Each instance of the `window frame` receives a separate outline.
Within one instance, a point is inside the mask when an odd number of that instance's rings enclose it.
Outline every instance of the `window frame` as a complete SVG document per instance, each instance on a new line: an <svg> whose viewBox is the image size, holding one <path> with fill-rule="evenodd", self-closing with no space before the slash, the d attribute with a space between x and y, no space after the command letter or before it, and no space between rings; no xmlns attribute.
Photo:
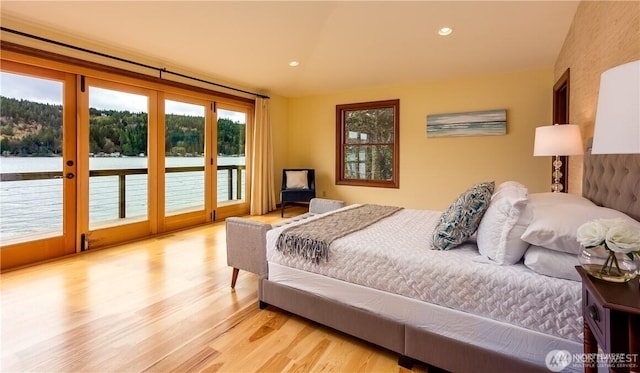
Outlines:
<svg viewBox="0 0 640 373"><path fill-rule="evenodd" d="M1 71L12 72L14 64L23 66L18 72L23 75L46 76L48 71L53 73L53 80L65 80L64 122L72 124L72 130L66 127L63 136L72 139L64 142L74 145L72 149L65 149L64 154L74 154L74 174L78 176L64 182L74 184L73 196L66 199L75 201L71 212L63 215L72 218L75 223L74 233L66 234L70 229L65 228L64 236L59 239L68 241L68 248L61 249L41 240L27 241L15 244L0 244L3 255L0 269L10 268L60 256L90 248L98 248L129 240L160 234L220 220L230 216L241 216L249 213L251 181L250 177L251 161L246 166L246 202L223 206L205 201L205 210L166 217L164 213L164 194L165 180L164 143L165 139L164 106L164 97L182 97L188 100L207 102L209 121L216 121L215 106L220 105L241 108L247 112L245 156L251 160L252 129L255 113L255 99L235 95L177 81L149 75L126 69L8 42L0 41ZM87 238L90 230L77 222L88 221L88 193L84 189L88 183L89 165L76 162L78 156L88 152L88 142L77 140L84 137L83 131L88 131L88 127L77 124L89 122L80 108L89 104L86 86L93 81L100 81L108 85L121 86L153 92L154 98L149 101L149 124L148 131L155 130L155 135L148 134L149 155L153 148L156 156L149 156L157 161L148 163L149 180L151 180L148 191L149 202L154 207L149 212L147 221L132 223L132 227L118 226L121 232L108 231L101 237L96 236L91 244ZM216 185L216 153L211 149L205 159L205 171L210 164L212 177L205 176L207 180L212 180L210 190ZM210 125L212 130L206 133L216 139L215 127Z"/></svg>
<svg viewBox="0 0 640 373"><path fill-rule="evenodd" d="M336 185L366 186L368 187L399 188L399 151L400 139L399 130L400 126L399 99L388 100L346 104L336 105ZM345 150L347 146L371 146L374 145L392 145L392 174L391 179L387 180L352 179L346 178L344 173L345 167ZM345 120L347 112L363 110L384 109L393 108L393 143L385 143L349 144L346 140L346 125Z"/></svg>

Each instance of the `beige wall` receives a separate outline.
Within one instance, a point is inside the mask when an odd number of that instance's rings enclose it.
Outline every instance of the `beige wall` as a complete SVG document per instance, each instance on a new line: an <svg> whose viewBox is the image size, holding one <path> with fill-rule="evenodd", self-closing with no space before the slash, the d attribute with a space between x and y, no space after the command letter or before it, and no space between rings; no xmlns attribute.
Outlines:
<svg viewBox="0 0 640 373"><path fill-rule="evenodd" d="M640 2L601 2L583 1L579 6L554 68L554 76L556 80L569 68L570 72L570 122L581 126L584 139L592 137L601 73L610 68L624 63L640 59ZM569 165L569 191L580 195L582 187L582 157L571 157Z"/></svg>
<svg viewBox="0 0 640 373"><path fill-rule="evenodd" d="M437 82L417 85L382 87L288 100L288 121L274 112L271 119L274 124L274 144L286 142L286 150L276 149L276 173L279 180L282 167L311 167L316 169L318 196L345 200L349 203L377 203L427 209L442 210L472 183L490 180L497 181L516 180L528 186L531 192L548 191L550 183L550 157L532 157L535 126L550 124L553 75L552 69L536 70ZM400 189L394 189L345 186L335 186L335 105L389 99L400 98ZM507 108L507 136L426 138L426 115Z"/></svg>

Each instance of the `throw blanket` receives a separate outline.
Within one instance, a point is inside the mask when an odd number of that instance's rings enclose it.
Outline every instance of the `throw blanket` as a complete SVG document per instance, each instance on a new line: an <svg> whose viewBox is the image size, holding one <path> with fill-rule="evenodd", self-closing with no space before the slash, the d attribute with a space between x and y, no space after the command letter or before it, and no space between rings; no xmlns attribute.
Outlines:
<svg viewBox="0 0 640 373"><path fill-rule="evenodd" d="M368 204L337 212L324 216L312 221L288 228L283 230L276 241L276 249L287 255L297 255L317 264L322 259L328 260L328 250L331 243L335 240L348 234L364 228L402 209L401 207L374 205Z"/></svg>

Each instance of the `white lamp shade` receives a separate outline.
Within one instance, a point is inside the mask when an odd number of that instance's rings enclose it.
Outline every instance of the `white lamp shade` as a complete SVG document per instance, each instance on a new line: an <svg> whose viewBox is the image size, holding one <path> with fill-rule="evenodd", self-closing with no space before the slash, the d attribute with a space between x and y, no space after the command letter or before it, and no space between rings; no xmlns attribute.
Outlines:
<svg viewBox="0 0 640 373"><path fill-rule="evenodd" d="M593 154L617 154L640 153L640 60L621 65L605 71L601 76L595 123L592 151Z"/></svg>
<svg viewBox="0 0 640 373"><path fill-rule="evenodd" d="M557 156L576 155L583 154L583 148L579 125L567 124L565 125L560 125L537 127L535 133L534 152L534 156Z"/></svg>

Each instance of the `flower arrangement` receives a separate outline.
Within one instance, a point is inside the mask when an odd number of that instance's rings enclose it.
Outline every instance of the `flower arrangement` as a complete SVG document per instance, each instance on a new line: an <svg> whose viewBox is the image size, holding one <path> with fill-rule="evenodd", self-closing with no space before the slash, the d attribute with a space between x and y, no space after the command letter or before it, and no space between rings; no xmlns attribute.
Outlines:
<svg viewBox="0 0 640 373"><path fill-rule="evenodd" d="M640 229L624 219L598 219L582 224L577 231L577 241L587 249L598 247L603 247L608 253L607 257L599 270L599 274L605 276L619 276L623 275L616 253L621 253L626 255L632 262L635 256L640 257Z"/></svg>

